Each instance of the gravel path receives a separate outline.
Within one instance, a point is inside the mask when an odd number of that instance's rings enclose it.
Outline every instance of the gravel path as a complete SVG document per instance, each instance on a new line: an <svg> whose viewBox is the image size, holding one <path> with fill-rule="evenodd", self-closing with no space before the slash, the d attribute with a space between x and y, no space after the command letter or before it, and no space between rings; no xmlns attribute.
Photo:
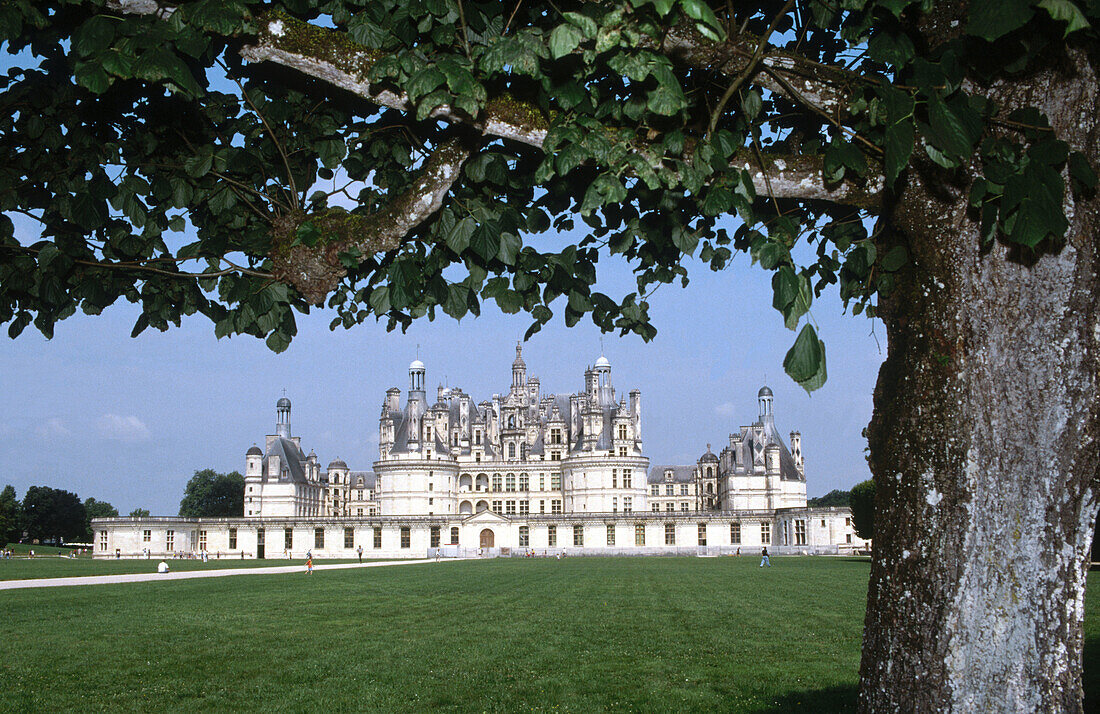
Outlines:
<svg viewBox="0 0 1100 714"><path fill-rule="evenodd" d="M91 585L217 577L294 573L305 573L305 566L300 565L171 572L163 574L157 572L107 575L16 580L0 581L0 590ZM421 564L446 561L434 561L430 559L415 559L363 563L325 564L314 564L315 571ZM151 570L157 566L150 561Z"/></svg>

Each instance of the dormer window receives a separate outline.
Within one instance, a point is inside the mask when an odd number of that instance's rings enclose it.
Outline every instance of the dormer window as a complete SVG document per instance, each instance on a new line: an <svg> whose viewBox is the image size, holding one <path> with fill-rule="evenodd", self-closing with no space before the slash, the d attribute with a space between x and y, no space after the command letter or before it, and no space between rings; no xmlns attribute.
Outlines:
<svg viewBox="0 0 1100 714"><path fill-rule="evenodd" d="M664 476L666 482L671 482L673 478L673 471L671 470L666 470Z"/></svg>

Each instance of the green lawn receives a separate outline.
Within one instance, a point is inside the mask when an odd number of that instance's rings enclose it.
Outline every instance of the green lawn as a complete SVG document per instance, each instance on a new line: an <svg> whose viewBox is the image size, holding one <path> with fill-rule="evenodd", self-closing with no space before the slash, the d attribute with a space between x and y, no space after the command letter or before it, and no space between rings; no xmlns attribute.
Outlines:
<svg viewBox="0 0 1100 714"><path fill-rule="evenodd" d="M775 568L760 570L752 558L572 558L560 561L508 559L293 574L0 592L0 711L169 710L415 711L437 708L477 711L850 711L854 706L868 563L859 559L773 558ZM1100 661L1100 597L1094 572L1088 600L1086 662ZM1088 691L1098 693L1095 668L1088 669Z"/></svg>
<svg viewBox="0 0 1100 714"><path fill-rule="evenodd" d="M25 559L0 560L0 581L9 580L120 574L155 572L161 558L149 559L98 560L85 557L74 559L64 558L54 555ZM167 560L172 571L212 570L232 568L246 568L300 565L304 571L305 559L247 560L229 558L217 559L212 558L208 561L171 559ZM315 564L358 562L356 559L314 559Z"/></svg>

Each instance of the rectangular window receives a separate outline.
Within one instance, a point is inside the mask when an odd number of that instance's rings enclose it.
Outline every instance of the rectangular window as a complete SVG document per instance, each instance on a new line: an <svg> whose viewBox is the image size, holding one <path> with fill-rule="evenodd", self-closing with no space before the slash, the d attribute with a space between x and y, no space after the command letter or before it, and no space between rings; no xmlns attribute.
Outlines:
<svg viewBox="0 0 1100 714"><path fill-rule="evenodd" d="M519 502L519 511L520 515L529 515L529 502L525 500Z"/></svg>
<svg viewBox="0 0 1100 714"><path fill-rule="evenodd" d="M516 491L516 478L514 474L508 474L505 481L506 483L506 491Z"/></svg>
<svg viewBox="0 0 1100 714"><path fill-rule="evenodd" d="M689 489L688 484L681 484L680 489L680 496L684 496L688 495L689 491Z"/></svg>
<svg viewBox="0 0 1100 714"><path fill-rule="evenodd" d="M199 532L199 540L198 538L199 548L200 552L207 550L207 531L201 529Z"/></svg>
<svg viewBox="0 0 1100 714"><path fill-rule="evenodd" d="M739 545L741 542L741 528L740 523L736 522L730 523L730 540L732 545Z"/></svg>
<svg viewBox="0 0 1100 714"><path fill-rule="evenodd" d="M430 531L430 548L440 548L441 537L440 526L431 526Z"/></svg>
<svg viewBox="0 0 1100 714"><path fill-rule="evenodd" d="M539 477L539 490L544 492L545 488L545 474L540 474Z"/></svg>
<svg viewBox="0 0 1100 714"><path fill-rule="evenodd" d="M353 528L345 527L344 530L344 549L350 549L354 547L354 532Z"/></svg>
<svg viewBox="0 0 1100 714"><path fill-rule="evenodd" d="M675 545L675 524L671 523L665 523L665 545Z"/></svg>
<svg viewBox="0 0 1100 714"><path fill-rule="evenodd" d="M617 469L612 469L612 473L611 488L618 488L618 473Z"/></svg>
<svg viewBox="0 0 1100 714"><path fill-rule="evenodd" d="M105 530L101 530L99 533L100 542L99 540L100 550L102 551L106 551L108 546L108 532Z"/></svg>
<svg viewBox="0 0 1100 714"><path fill-rule="evenodd" d="M529 547L529 526L519 526L519 547Z"/></svg>
<svg viewBox="0 0 1100 714"><path fill-rule="evenodd" d="M502 500L493 500L492 503L491 510L493 513L500 514L502 511Z"/></svg>
<svg viewBox="0 0 1100 714"><path fill-rule="evenodd" d="M556 473L551 475L551 490L557 491L561 489L561 473Z"/></svg>
<svg viewBox="0 0 1100 714"><path fill-rule="evenodd" d="M821 527L824 528L826 527L826 521L825 519L821 519Z"/></svg>
<svg viewBox="0 0 1100 714"><path fill-rule="evenodd" d="M320 527L316 527L314 534L314 547L318 549L324 549L324 529Z"/></svg>
<svg viewBox="0 0 1100 714"><path fill-rule="evenodd" d="M623 488L632 488L632 469L624 469L623 471L622 484Z"/></svg>
<svg viewBox="0 0 1100 714"><path fill-rule="evenodd" d="M846 544L851 544L852 542L852 535L853 534L850 533L846 534Z"/></svg>
<svg viewBox="0 0 1100 714"><path fill-rule="evenodd" d="M618 452L619 457L624 457L628 456L627 449L628 448L624 446L620 446Z"/></svg>
<svg viewBox="0 0 1100 714"><path fill-rule="evenodd" d="M607 524L607 546L615 546L615 526L612 524Z"/></svg>
<svg viewBox="0 0 1100 714"><path fill-rule="evenodd" d="M562 514L562 505L561 500L555 499L551 501L551 514Z"/></svg>
<svg viewBox="0 0 1100 714"><path fill-rule="evenodd" d="M292 550L292 536L293 532L291 528L284 528L284 550Z"/></svg>
<svg viewBox="0 0 1100 714"><path fill-rule="evenodd" d="M795 520L795 545L806 545L806 524L804 520Z"/></svg>
<svg viewBox="0 0 1100 714"><path fill-rule="evenodd" d="M237 528L229 528L229 549L234 551L237 547Z"/></svg>
<svg viewBox="0 0 1100 714"><path fill-rule="evenodd" d="M502 477L498 474L494 474L492 478L492 490L495 492L500 492L502 489Z"/></svg>
<svg viewBox="0 0 1100 714"><path fill-rule="evenodd" d="M382 527L375 527L373 530L373 547L376 549L382 549Z"/></svg>
<svg viewBox="0 0 1100 714"><path fill-rule="evenodd" d="M551 460L553 461L557 461L561 460L560 451L553 451L551 454Z"/></svg>
<svg viewBox="0 0 1100 714"><path fill-rule="evenodd" d="M771 523L761 523L761 540L762 544L767 545L771 543Z"/></svg>
<svg viewBox="0 0 1100 714"><path fill-rule="evenodd" d="M166 551L174 551L174 530L166 530Z"/></svg>
<svg viewBox="0 0 1100 714"><path fill-rule="evenodd" d="M357 508L357 513L356 515L361 517L363 514L363 509L360 507L361 508Z"/></svg>
<svg viewBox="0 0 1100 714"><path fill-rule="evenodd" d="M626 513L632 512L632 497L626 496L628 497L624 497L623 504L623 512Z"/></svg>
<svg viewBox="0 0 1100 714"><path fill-rule="evenodd" d="M529 487L530 479L528 474L521 474L519 477L519 490L524 492L529 491Z"/></svg>
<svg viewBox="0 0 1100 714"><path fill-rule="evenodd" d="M668 502L664 505L666 505L666 512L674 512L675 508L675 503L671 502Z"/></svg>
<svg viewBox="0 0 1100 714"><path fill-rule="evenodd" d="M659 496L660 488L659 484L653 484L650 489L651 495L654 496Z"/></svg>
<svg viewBox="0 0 1100 714"><path fill-rule="evenodd" d="M636 524L635 529L635 546L645 546L645 528L644 524Z"/></svg>
<svg viewBox="0 0 1100 714"><path fill-rule="evenodd" d="M450 530L450 545L458 545L459 539L459 527L452 527Z"/></svg>
<svg viewBox="0 0 1100 714"><path fill-rule="evenodd" d="M505 501L505 513L508 515L514 515L516 512L516 501L512 500Z"/></svg>
<svg viewBox="0 0 1100 714"><path fill-rule="evenodd" d="M655 502L651 504L651 511L654 512L659 512L660 508L660 504Z"/></svg>
<svg viewBox="0 0 1100 714"><path fill-rule="evenodd" d="M545 500L540 500L539 503L539 513L544 515L545 511Z"/></svg>
<svg viewBox="0 0 1100 714"><path fill-rule="evenodd" d="M666 484L666 486L665 495L669 496L673 496L674 494L674 488L675 488L673 484Z"/></svg>
<svg viewBox="0 0 1100 714"><path fill-rule="evenodd" d="M685 512L689 511L689 503L687 502L683 502L682 501L680 511Z"/></svg>
<svg viewBox="0 0 1100 714"><path fill-rule="evenodd" d="M612 509L611 507L612 512L617 512L618 502L618 501L617 497L612 497Z"/></svg>
<svg viewBox="0 0 1100 714"><path fill-rule="evenodd" d="M411 528L407 526L403 526L400 531L401 547L403 549L407 549L411 547Z"/></svg>
<svg viewBox="0 0 1100 714"><path fill-rule="evenodd" d="M583 533L583 526L579 525L575 525L573 528L573 545L576 547L583 547L584 542Z"/></svg>
<svg viewBox="0 0 1100 714"><path fill-rule="evenodd" d="M147 542L145 543L151 542L151 530L145 529L147 530L143 530L143 542Z"/></svg>
<svg viewBox="0 0 1100 714"><path fill-rule="evenodd" d="M846 527L850 527L851 525L851 519L850 517L846 517L845 520L845 525Z"/></svg>
<svg viewBox="0 0 1100 714"><path fill-rule="evenodd" d="M707 546L707 527L706 523L698 523L698 545L703 546Z"/></svg>

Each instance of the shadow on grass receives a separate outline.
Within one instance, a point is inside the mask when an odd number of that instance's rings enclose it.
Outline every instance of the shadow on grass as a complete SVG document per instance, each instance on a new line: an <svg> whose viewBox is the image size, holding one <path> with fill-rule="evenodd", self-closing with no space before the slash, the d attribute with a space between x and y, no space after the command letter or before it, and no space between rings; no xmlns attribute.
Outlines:
<svg viewBox="0 0 1100 714"><path fill-rule="evenodd" d="M818 714L838 714L856 711L858 688L854 684L792 693L780 698L773 706L760 710L760 714L793 714L797 712L814 712ZM1100 712L1100 637L1088 637L1085 642L1083 654L1084 672L1083 670L1084 712Z"/></svg>
<svg viewBox="0 0 1100 714"><path fill-rule="evenodd" d="M1087 637L1084 644L1083 655L1083 668L1084 712L1100 712L1100 637Z"/></svg>
<svg viewBox="0 0 1100 714"><path fill-rule="evenodd" d="M817 714L835 714L856 712L857 696L858 690L856 685L844 685L792 693L780 698L773 706L760 710L760 714L790 714L808 712L813 712Z"/></svg>

